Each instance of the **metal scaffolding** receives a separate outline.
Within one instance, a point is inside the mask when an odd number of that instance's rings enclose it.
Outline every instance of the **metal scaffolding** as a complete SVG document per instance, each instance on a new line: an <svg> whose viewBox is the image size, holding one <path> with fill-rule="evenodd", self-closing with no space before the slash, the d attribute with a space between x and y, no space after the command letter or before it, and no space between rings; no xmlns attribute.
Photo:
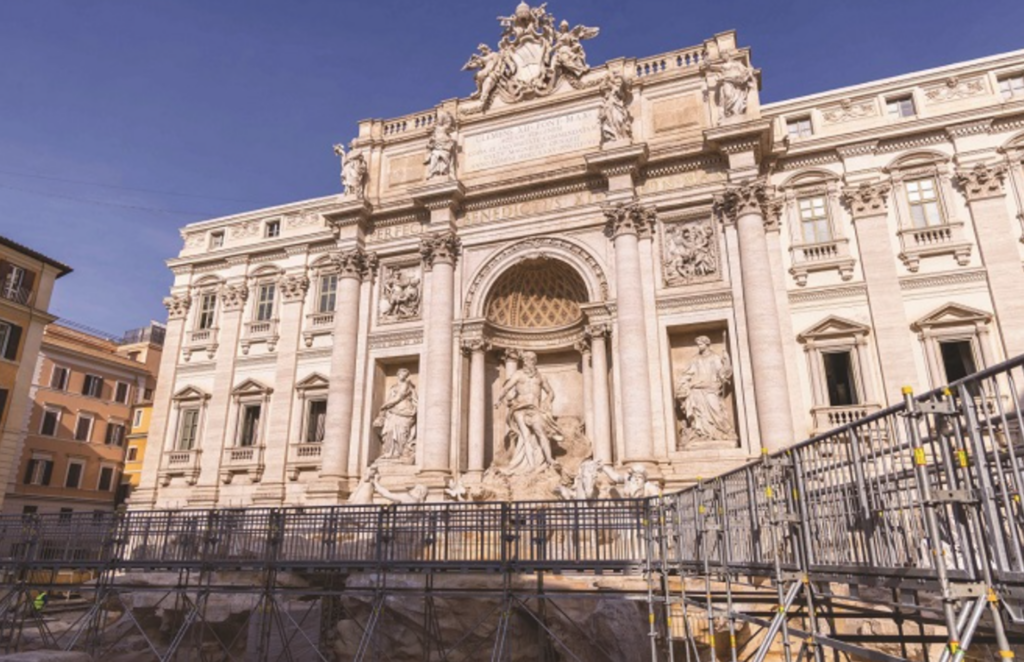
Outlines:
<svg viewBox="0 0 1024 662"><path fill-rule="evenodd" d="M583 624L571 601L619 601L626 606L608 628L641 628L649 645L629 659L752 662L852 657L880 662L908 659L958 662L968 656L1010 659L1014 642L1024 641L1024 421L1021 410L1024 356L920 397L907 392L902 403L673 494L650 499L555 502L477 503L53 515L0 518L0 647L9 652L30 647L82 650L105 657L130 633L145 641L137 660L404 660L395 650L395 636L414 636L422 660L556 660L627 659L594 652L595 624ZM56 629L54 615L33 605L43 592L78 592L81 606ZM211 603L243 597L245 618L228 629L210 618ZM471 601L477 611L453 633L447 614L457 601ZM332 635L341 619L357 630L358 642L339 649ZM144 620L161 617L158 633Z"/></svg>

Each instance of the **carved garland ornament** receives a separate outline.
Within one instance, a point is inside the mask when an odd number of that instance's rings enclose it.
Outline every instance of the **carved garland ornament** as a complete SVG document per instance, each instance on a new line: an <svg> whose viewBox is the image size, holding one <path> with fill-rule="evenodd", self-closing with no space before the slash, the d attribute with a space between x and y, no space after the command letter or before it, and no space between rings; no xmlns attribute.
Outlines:
<svg viewBox="0 0 1024 662"><path fill-rule="evenodd" d="M528 256L543 256L547 250L559 250L567 252L583 262L599 283L599 300L604 301L608 299L608 284L607 279L597 260L579 246L563 239L551 237L529 239L509 246L494 255L479 271L469 286L464 302L463 317L472 317L472 305L478 292L491 273L500 266L507 264L508 258L517 254Z"/></svg>

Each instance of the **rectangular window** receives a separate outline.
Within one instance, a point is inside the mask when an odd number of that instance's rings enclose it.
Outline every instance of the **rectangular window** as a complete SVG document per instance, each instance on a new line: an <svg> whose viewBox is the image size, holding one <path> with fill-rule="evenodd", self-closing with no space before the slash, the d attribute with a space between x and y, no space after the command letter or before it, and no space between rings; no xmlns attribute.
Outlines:
<svg viewBox="0 0 1024 662"><path fill-rule="evenodd" d="M265 237L272 238L280 236L280 221L267 221L265 228Z"/></svg>
<svg viewBox="0 0 1024 662"><path fill-rule="evenodd" d="M123 382L117 382L115 390L115 401L122 404L128 404L130 392L130 385Z"/></svg>
<svg viewBox="0 0 1024 662"><path fill-rule="evenodd" d="M803 138L813 136L813 131L810 118L808 117L804 117L787 121L787 132L790 137L795 138Z"/></svg>
<svg viewBox="0 0 1024 662"><path fill-rule="evenodd" d="M971 342L967 340L957 341L939 341L940 350L947 383L951 383L977 372L977 365L975 361Z"/></svg>
<svg viewBox="0 0 1024 662"><path fill-rule="evenodd" d="M897 118L906 118L916 116L916 111L913 100L912 95L907 95L887 100L887 112L890 117Z"/></svg>
<svg viewBox="0 0 1024 662"><path fill-rule="evenodd" d="M54 366L51 374L50 387L54 389L63 391L67 389L70 374L70 370L67 368L58 366Z"/></svg>
<svg viewBox="0 0 1024 662"><path fill-rule="evenodd" d="M256 310L256 321L269 321L273 319L274 307L274 300L276 292L276 285L271 283L259 286Z"/></svg>
<svg viewBox="0 0 1024 662"><path fill-rule="evenodd" d="M124 441L125 429L124 425L115 423L108 423L105 438L105 444L115 446L123 446Z"/></svg>
<svg viewBox="0 0 1024 662"><path fill-rule="evenodd" d="M151 401L153 396L153 391L151 388L147 388L145 389L144 390L144 396L143 396L145 401Z"/></svg>
<svg viewBox="0 0 1024 662"><path fill-rule="evenodd" d="M101 468L97 489L100 491L111 491L113 484L114 472L115 472L114 468L107 466Z"/></svg>
<svg viewBox="0 0 1024 662"><path fill-rule="evenodd" d="M326 422L327 400L311 400L308 405L305 442L308 443L318 443L324 441Z"/></svg>
<svg viewBox="0 0 1024 662"><path fill-rule="evenodd" d="M84 473L84 463L75 461L71 461L68 465L67 474L64 487L72 489L79 489L81 485L81 481Z"/></svg>
<svg viewBox="0 0 1024 662"><path fill-rule="evenodd" d="M213 328L215 322L216 302L216 294L210 293L201 295L197 323L198 330L207 330Z"/></svg>
<svg viewBox="0 0 1024 662"><path fill-rule="evenodd" d="M143 409L137 409L134 413L132 428L137 428L141 426L142 421Z"/></svg>
<svg viewBox="0 0 1024 662"><path fill-rule="evenodd" d="M944 222L938 200L936 182L934 178L926 178L906 182L907 201L910 208L911 220L914 227L919 228L940 225Z"/></svg>
<svg viewBox="0 0 1024 662"><path fill-rule="evenodd" d="M1024 95L1024 74L1019 74L1004 78L999 80L999 89L1003 100L1008 100L1016 96L1020 96Z"/></svg>
<svg viewBox="0 0 1024 662"><path fill-rule="evenodd" d="M98 398L101 396L103 383L103 378L95 375L86 374L83 381L82 394L93 397Z"/></svg>
<svg viewBox="0 0 1024 662"><path fill-rule="evenodd" d="M49 486L51 480L54 463L52 459L42 458L33 458L29 460L23 482L27 485L32 485Z"/></svg>
<svg viewBox="0 0 1024 662"><path fill-rule="evenodd" d="M76 425L74 438L78 441L86 442L90 442L91 433L94 420L92 416L84 415L79 415Z"/></svg>
<svg viewBox="0 0 1024 662"><path fill-rule="evenodd" d="M181 410L179 421L179 425L177 445L177 450L192 450L195 446L197 439L197 435L200 411L198 408L190 408Z"/></svg>
<svg viewBox="0 0 1024 662"><path fill-rule="evenodd" d="M319 299L318 312L323 313L333 312L336 307L338 278L337 275L326 275L321 278L320 285L320 294Z"/></svg>
<svg viewBox="0 0 1024 662"><path fill-rule="evenodd" d="M224 231L218 231L216 232L211 232L210 236L209 245L210 249L217 249L223 247L224 243Z"/></svg>
<svg viewBox="0 0 1024 662"><path fill-rule="evenodd" d="M3 284L2 296L7 299L24 302L24 297L21 296L21 290L24 284L26 271L22 268L12 264Z"/></svg>
<svg viewBox="0 0 1024 662"><path fill-rule="evenodd" d="M54 409L44 409L40 429L40 435L52 437L56 436L61 415L60 410Z"/></svg>
<svg viewBox="0 0 1024 662"><path fill-rule="evenodd" d="M0 421L3 421L9 391L6 389L0 389Z"/></svg>
<svg viewBox="0 0 1024 662"><path fill-rule="evenodd" d="M848 350L837 352L826 352L822 354L824 365L829 401L829 405L835 407L855 405L859 403L852 367L851 354Z"/></svg>
<svg viewBox="0 0 1024 662"><path fill-rule="evenodd" d="M826 199L823 195L814 197L802 198L798 200L803 242L807 244L813 244L826 242L832 239L830 223L827 211Z"/></svg>
<svg viewBox="0 0 1024 662"><path fill-rule="evenodd" d="M255 446L258 441L260 417L261 413L261 405L257 404L243 405L241 416L241 420L240 435L238 441L238 446L243 447L248 447Z"/></svg>
<svg viewBox="0 0 1024 662"><path fill-rule="evenodd" d="M131 462L137 461L138 457L138 447L133 446L129 448L127 454L126 461Z"/></svg>
<svg viewBox="0 0 1024 662"><path fill-rule="evenodd" d="M22 331L20 326L6 322L0 322L0 357L12 361L16 360Z"/></svg>

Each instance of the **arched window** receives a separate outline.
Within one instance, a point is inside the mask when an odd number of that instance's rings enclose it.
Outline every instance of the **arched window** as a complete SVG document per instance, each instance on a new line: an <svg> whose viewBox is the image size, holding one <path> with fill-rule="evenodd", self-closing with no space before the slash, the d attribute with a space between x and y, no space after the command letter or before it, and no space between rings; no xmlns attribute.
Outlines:
<svg viewBox="0 0 1024 662"><path fill-rule="evenodd" d="M838 175L824 170L815 170L794 175L781 184L779 188L785 200L784 223L790 230L791 274L799 286L806 286L811 272L837 271L844 282L852 278L856 261L850 253L849 241L846 237L843 212L839 202L840 187Z"/></svg>

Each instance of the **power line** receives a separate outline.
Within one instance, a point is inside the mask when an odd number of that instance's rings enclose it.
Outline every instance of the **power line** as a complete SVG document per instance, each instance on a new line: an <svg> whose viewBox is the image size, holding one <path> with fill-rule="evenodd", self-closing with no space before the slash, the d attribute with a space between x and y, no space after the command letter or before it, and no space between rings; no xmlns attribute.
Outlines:
<svg viewBox="0 0 1024 662"><path fill-rule="evenodd" d="M133 187L59 177L44 175L0 170L0 175L4 175L78 184L130 191L143 192L164 195L201 198L217 200L258 204L252 200L198 194L175 192L154 189Z"/></svg>
<svg viewBox="0 0 1024 662"><path fill-rule="evenodd" d="M1 188L52 198L97 205L152 212L165 214L195 217L200 216L214 217L224 215L222 212L190 211L176 210L97 200L19 187L0 183Z"/></svg>

